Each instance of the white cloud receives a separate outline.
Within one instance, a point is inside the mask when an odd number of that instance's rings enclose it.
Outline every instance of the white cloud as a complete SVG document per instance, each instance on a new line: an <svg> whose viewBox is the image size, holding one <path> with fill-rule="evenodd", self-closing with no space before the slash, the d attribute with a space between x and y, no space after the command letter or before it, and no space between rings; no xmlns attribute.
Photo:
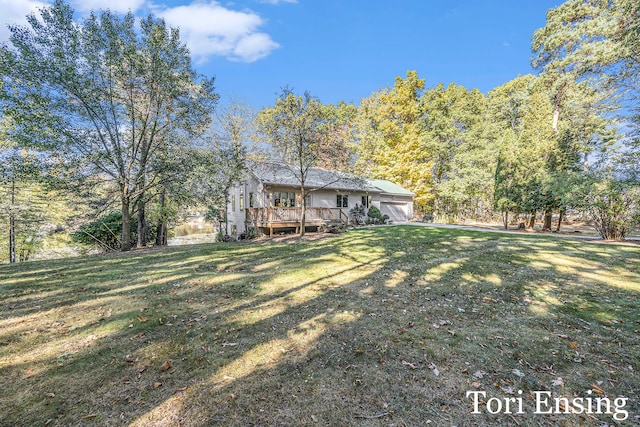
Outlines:
<svg viewBox="0 0 640 427"><path fill-rule="evenodd" d="M254 62L267 56L280 46L266 33L258 30L265 23L258 14L249 10L239 11L229 9L212 0L207 2L197 1L190 4L173 7L158 6L144 0L111 0L107 3L102 0L72 0L73 8L82 13L107 7L116 13L135 12L146 6L154 10L155 14L164 18L169 25L180 28L181 36L188 46L195 60L203 62L212 56L223 56L232 61L247 62ZM30 0L0 0L0 22L0 42L8 40L10 33L6 23L26 25L25 15L47 6L46 2ZM281 2L293 2L297 0L263 0L273 4Z"/></svg>
<svg viewBox="0 0 640 427"><path fill-rule="evenodd" d="M172 26L180 28L181 37L186 41L194 58L199 61L205 61L211 55L224 56L231 60L245 62L252 62L265 57L280 46L267 34L257 30L264 22L260 16L250 11L236 11L225 8L215 1L209 2L194 2L189 5L163 9L156 12L161 16Z"/></svg>
<svg viewBox="0 0 640 427"><path fill-rule="evenodd" d="M26 25L26 15L33 13L38 14L39 9L49 6L53 3L48 1L26 0L0 0L0 42L4 41L8 41L10 34L7 24L13 24ZM136 12L145 4L145 0L111 0L107 3L103 0L72 0L71 4L74 10L84 13L94 10L109 8L112 11L118 13L125 13L129 11Z"/></svg>
<svg viewBox="0 0 640 427"><path fill-rule="evenodd" d="M270 36L264 33L254 33L240 39L234 49L232 58L245 61L246 62L252 62L262 58L268 55L270 51L280 46L271 39Z"/></svg>
<svg viewBox="0 0 640 427"><path fill-rule="evenodd" d="M37 10L47 5L46 4L38 1L24 0L0 0L0 42L8 41L10 34L11 34L7 26L9 24L27 25L26 16L35 11L37 15Z"/></svg>
<svg viewBox="0 0 640 427"><path fill-rule="evenodd" d="M130 11L134 13L144 5L145 0L110 0L106 2L103 0L72 0L71 3L74 9L80 12L88 12L92 10L108 9L116 13L126 13Z"/></svg>

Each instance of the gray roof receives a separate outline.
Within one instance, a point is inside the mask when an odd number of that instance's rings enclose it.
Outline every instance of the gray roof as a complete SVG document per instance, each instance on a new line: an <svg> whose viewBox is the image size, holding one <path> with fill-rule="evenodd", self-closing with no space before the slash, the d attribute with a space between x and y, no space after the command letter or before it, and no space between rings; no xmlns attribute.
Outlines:
<svg viewBox="0 0 640 427"><path fill-rule="evenodd" d="M343 172L326 170L318 168L310 168L305 181L305 187L312 189L324 188L337 190L377 192L375 187L370 186L366 180L355 175ZM258 180L267 185L275 185L300 187L299 173L296 174L295 168L279 163L255 162L249 165L249 170Z"/></svg>
<svg viewBox="0 0 640 427"><path fill-rule="evenodd" d="M372 180L363 178L346 172L334 171L317 168L310 168L307 175L305 183L305 187L312 189L324 189L350 191L365 191L371 193L377 193L407 196L415 196L415 194L387 180ZM300 186L300 181L294 167L290 167L281 163L257 162L252 162L248 166L250 172L261 182L266 185L272 185L298 187Z"/></svg>

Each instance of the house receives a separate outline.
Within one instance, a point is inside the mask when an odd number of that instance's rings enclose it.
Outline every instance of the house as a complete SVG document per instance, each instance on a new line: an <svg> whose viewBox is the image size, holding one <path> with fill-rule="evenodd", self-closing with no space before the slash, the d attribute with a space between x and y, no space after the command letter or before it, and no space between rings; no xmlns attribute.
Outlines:
<svg viewBox="0 0 640 427"><path fill-rule="evenodd" d="M247 176L243 182L231 189L227 211L230 234L237 235L245 233L247 229L254 228L256 232L269 234L287 228L299 229L301 212L301 201L300 182L291 168L283 164L260 162L253 162L248 167ZM305 183L306 203L306 227L316 227L328 222L338 221L349 222L348 212L357 204L367 207L376 206L393 221L407 221L413 217L413 193L389 181L383 180L368 180L348 173L312 168L308 173Z"/></svg>

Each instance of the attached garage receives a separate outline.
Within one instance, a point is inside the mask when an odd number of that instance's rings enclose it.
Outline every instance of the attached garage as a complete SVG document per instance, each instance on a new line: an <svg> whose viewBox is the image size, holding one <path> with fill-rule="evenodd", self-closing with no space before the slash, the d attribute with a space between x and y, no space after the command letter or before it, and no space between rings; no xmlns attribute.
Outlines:
<svg viewBox="0 0 640 427"><path fill-rule="evenodd" d="M406 221L410 218L408 212L408 207L406 202L381 201L380 206L380 211L384 214L388 215L391 220L395 222L401 222Z"/></svg>
<svg viewBox="0 0 640 427"><path fill-rule="evenodd" d="M398 185L386 180L370 180L369 184L380 190L379 208L382 213L388 215L391 220L395 222L402 222L409 221L413 216L413 200L415 194Z"/></svg>

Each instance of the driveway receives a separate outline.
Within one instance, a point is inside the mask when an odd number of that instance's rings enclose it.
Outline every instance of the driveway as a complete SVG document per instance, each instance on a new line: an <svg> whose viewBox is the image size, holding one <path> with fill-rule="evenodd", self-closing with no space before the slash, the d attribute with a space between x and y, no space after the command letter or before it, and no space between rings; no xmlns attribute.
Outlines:
<svg viewBox="0 0 640 427"><path fill-rule="evenodd" d="M451 224L426 223L420 222L397 222L392 225L407 225L424 227L443 228L456 229L486 232L508 234L512 234L542 237L552 237L570 239L575 239L593 241L607 242L609 241L604 241L598 236L581 234L579 233L568 233L540 232L532 231L532 232L512 230L497 229L475 226ZM640 243L640 237L628 237L625 241L636 243Z"/></svg>

